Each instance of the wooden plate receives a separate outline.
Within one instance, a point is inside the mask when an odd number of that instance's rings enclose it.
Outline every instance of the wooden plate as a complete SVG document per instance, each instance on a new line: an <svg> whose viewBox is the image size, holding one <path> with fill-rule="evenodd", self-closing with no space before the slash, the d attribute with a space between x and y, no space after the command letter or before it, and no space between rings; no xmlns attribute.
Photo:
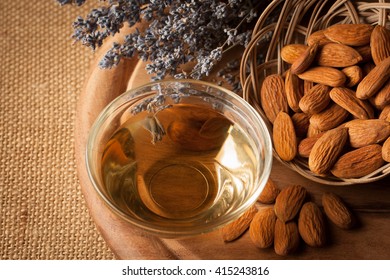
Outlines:
<svg viewBox="0 0 390 280"><path fill-rule="evenodd" d="M150 81L144 69L144 64L134 59L123 61L116 68L108 70L101 70L97 65L102 55L111 45L113 41L122 41L125 33L131 31L127 29L111 39L100 49L92 63L84 88L78 100L75 130L75 155L79 180L86 204L97 227L109 246L119 259L285 259L274 253L273 249L257 249L252 243L247 232L238 240L228 243L223 242L219 231L190 238L177 240L171 239L161 239L147 234L136 229L111 212L98 196L89 180L85 164L85 150L88 133L90 128L97 116L109 102L128 88L134 87ZM304 185L308 190L312 199L320 205L322 192L330 191L340 195L353 209L360 222L357 228L347 231L339 229L329 223L329 240L328 245L322 248L312 248L303 244L296 254L286 257L290 259L390 259L390 239L387 235L390 231L390 179L388 178L371 184L342 187L328 186L312 182L274 160L271 177L281 189L291 183Z"/></svg>

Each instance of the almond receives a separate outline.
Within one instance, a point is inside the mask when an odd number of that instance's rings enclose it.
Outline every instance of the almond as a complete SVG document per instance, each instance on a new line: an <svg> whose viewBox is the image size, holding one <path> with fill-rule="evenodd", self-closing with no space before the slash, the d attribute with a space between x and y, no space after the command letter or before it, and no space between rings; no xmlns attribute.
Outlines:
<svg viewBox="0 0 390 280"><path fill-rule="evenodd" d="M309 125L307 133L307 137L312 137L316 136L320 134L323 134L325 131L320 130L315 127L311 124L309 123ZM310 122L310 118L309 121Z"/></svg>
<svg viewBox="0 0 390 280"><path fill-rule="evenodd" d="M252 241L257 247L262 248L266 248L271 247L274 241L275 228L276 218L273 208L269 207L270 208L263 208L259 210L257 214L253 218L249 230L250 237Z"/></svg>
<svg viewBox="0 0 390 280"><path fill-rule="evenodd" d="M317 54L318 47L318 43L314 43L314 44L309 46L294 62L291 66L289 71L293 74L299 74L303 72L308 69L314 60Z"/></svg>
<svg viewBox="0 0 390 280"><path fill-rule="evenodd" d="M369 104L364 101L357 98L354 91L350 89L342 87L336 87L331 90L329 94L331 99L337 104L349 112L354 116L359 119L366 119L370 118L373 114L373 109L371 109ZM366 109L369 111L367 113Z"/></svg>
<svg viewBox="0 0 390 280"><path fill-rule="evenodd" d="M287 222L295 218L304 202L306 197L307 192L305 188L299 185L291 185L282 190L277 197L275 203L274 208L276 216L283 222Z"/></svg>
<svg viewBox="0 0 390 280"><path fill-rule="evenodd" d="M288 104L291 109L295 112L300 112L299 103L300 99L302 98L304 93L303 90L303 80L299 79L297 75L291 73L291 71L287 71L286 73L285 82L285 90Z"/></svg>
<svg viewBox="0 0 390 280"><path fill-rule="evenodd" d="M261 104L265 114L271 123L273 123L278 113L282 111L288 112L288 105L284 85L284 81L281 75L275 74L266 76L262 84L260 96L261 98Z"/></svg>
<svg viewBox="0 0 390 280"><path fill-rule="evenodd" d="M390 104L390 78L385 84L378 92L373 98L372 102L376 108L380 108L383 109L386 105Z"/></svg>
<svg viewBox="0 0 390 280"><path fill-rule="evenodd" d="M379 116L379 119L388 121L389 123L390 121L390 105L386 105L382 110Z"/></svg>
<svg viewBox="0 0 390 280"><path fill-rule="evenodd" d="M358 66L357 65L353 66L347 67L341 70L346 76L347 78L345 86L348 87L353 87L359 83L363 78L363 70Z"/></svg>
<svg viewBox="0 0 390 280"><path fill-rule="evenodd" d="M322 197L322 203L324 211L327 217L337 226L343 229L349 229L353 227L354 223L354 218L352 214L340 197L332 193L324 193Z"/></svg>
<svg viewBox="0 0 390 280"><path fill-rule="evenodd" d="M341 178L359 178L367 175L373 172L384 164L384 160L382 158L382 147L377 144L373 144L349 152L341 156L337 161L331 170L331 173L335 176Z"/></svg>
<svg viewBox="0 0 390 280"><path fill-rule="evenodd" d="M298 227L295 221L292 221L285 223L277 218L275 225L274 248L275 253L282 256L285 256L295 252L299 248L300 238L299 234Z"/></svg>
<svg viewBox="0 0 390 280"><path fill-rule="evenodd" d="M370 62L372 60L371 49L370 45L365 45L363 46L355 47L355 50L358 51L362 58L362 61L359 63L363 63Z"/></svg>
<svg viewBox="0 0 390 280"><path fill-rule="evenodd" d="M318 43L320 47L321 46L331 42L333 42L327 38L324 33L324 30L321 29L321 30L316 31L309 35L309 36L307 39L307 44L310 46L316 44L314 43Z"/></svg>
<svg viewBox="0 0 390 280"><path fill-rule="evenodd" d="M363 60L362 56L356 50L351 47L342 44L334 43L330 43L322 46L319 50L316 59L317 64L321 66L338 67L345 67L352 66L358 63Z"/></svg>
<svg viewBox="0 0 390 280"><path fill-rule="evenodd" d="M314 247L320 247L325 245L326 239L326 234L325 223L323 215L319 207L315 203L311 202L306 202L302 207L299 216L298 223L298 227L299 233L302 238L307 245Z"/></svg>
<svg viewBox="0 0 390 280"><path fill-rule="evenodd" d="M302 97L299 103L299 106L301 110L305 113L310 115L318 113L324 110L328 105L331 99L330 98L329 93L331 89L330 87L322 84L317 84L306 94Z"/></svg>
<svg viewBox="0 0 390 280"><path fill-rule="evenodd" d="M337 104L332 104L331 106L321 112L317 114L312 115L310 119L310 125L311 125L316 129L320 131L325 131L329 130L338 126L349 116L349 112Z"/></svg>
<svg viewBox="0 0 390 280"><path fill-rule="evenodd" d="M257 200L258 202L266 204L271 204L275 202L277 196L279 195L280 191L277 186L275 182L271 179L268 179L268 180L263 189L260 195Z"/></svg>
<svg viewBox="0 0 390 280"><path fill-rule="evenodd" d="M383 160L387 161L385 162L390 162L390 136L384 143L382 147L382 156Z"/></svg>
<svg viewBox="0 0 390 280"><path fill-rule="evenodd" d="M388 30L384 27L380 25L376 25L371 34L370 43L372 58L375 64L377 65L382 61L388 57L390 56L390 31Z"/></svg>
<svg viewBox="0 0 390 280"><path fill-rule="evenodd" d="M344 73L334 68L322 66L318 66L310 68L308 70L298 75L299 78L317 83L327 85L332 87L343 86L346 80L346 77Z"/></svg>
<svg viewBox="0 0 390 280"><path fill-rule="evenodd" d="M374 27L369 24L337 24L332 26L331 26L324 30L325 36L330 40L334 42L343 44L351 46L361 46L366 45L370 43L370 39L371 33Z"/></svg>
<svg viewBox="0 0 390 280"><path fill-rule="evenodd" d="M297 137L301 137L302 138L306 137L309 125L310 124L308 115L304 113L294 113L291 118L293 122L295 131Z"/></svg>
<svg viewBox="0 0 390 280"><path fill-rule="evenodd" d="M315 84L311 81L304 80L303 83L303 87L304 95L308 93L313 87Z"/></svg>
<svg viewBox="0 0 390 280"><path fill-rule="evenodd" d="M308 46L301 44L291 44L283 47L281 51L281 56L282 60L288 63L293 64L304 52L308 47Z"/></svg>
<svg viewBox="0 0 390 280"><path fill-rule="evenodd" d="M377 119L361 120L356 119L348 122L344 126L348 128L349 139L350 145L355 148L363 147L372 144L376 144L382 142L389 137L390 133L390 123L384 120Z"/></svg>
<svg viewBox="0 0 390 280"><path fill-rule="evenodd" d="M380 89L387 81L390 77L390 57L388 57L375 66L363 79L359 84L356 91L356 96L361 99L367 99L376 94Z"/></svg>
<svg viewBox="0 0 390 280"><path fill-rule="evenodd" d="M290 161L294 158L297 153L297 140L295 132L293 123L290 116L284 112L279 112L274 122L273 131L273 141L275 150L281 159L285 161Z"/></svg>
<svg viewBox="0 0 390 280"><path fill-rule="evenodd" d="M255 206L251 206L247 211L236 220L229 224L223 227L221 231L223 239L225 242L229 242L234 240L241 236L249 227L253 218L258 211L256 207Z"/></svg>
<svg viewBox="0 0 390 280"><path fill-rule="evenodd" d="M337 160L343 149L346 142L348 138L348 129L343 127L339 127L328 131L323 134L316 142L313 147L309 156L308 164L311 171L316 174L323 176L329 171Z"/></svg>
<svg viewBox="0 0 390 280"><path fill-rule="evenodd" d="M301 140L298 146L298 155L305 158L308 158L312 149L314 145L317 141L323 134L323 132L314 136L305 138L306 139Z"/></svg>

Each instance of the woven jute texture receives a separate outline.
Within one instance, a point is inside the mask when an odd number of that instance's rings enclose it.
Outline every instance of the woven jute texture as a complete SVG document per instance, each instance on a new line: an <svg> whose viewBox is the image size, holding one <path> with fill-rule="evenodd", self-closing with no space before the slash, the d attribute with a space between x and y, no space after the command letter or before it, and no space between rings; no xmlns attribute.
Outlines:
<svg viewBox="0 0 390 280"><path fill-rule="evenodd" d="M73 45L70 36L72 32L71 25L77 15L84 15L98 1L92 1L84 7L67 6L61 7L53 0L28 1L0 0L0 176L0 259L114 259L113 255L96 229L84 202L77 176L74 158L73 136L77 98L82 88L92 56L91 51L77 44Z"/></svg>

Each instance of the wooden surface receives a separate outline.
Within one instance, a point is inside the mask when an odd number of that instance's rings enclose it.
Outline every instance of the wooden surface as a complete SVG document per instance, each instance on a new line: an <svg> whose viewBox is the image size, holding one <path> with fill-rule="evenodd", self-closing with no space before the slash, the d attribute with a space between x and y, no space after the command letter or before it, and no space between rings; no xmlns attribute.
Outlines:
<svg viewBox="0 0 390 280"><path fill-rule="evenodd" d="M149 78L143 69L143 65L134 59L120 64L117 68L109 70L102 70L96 67L101 55L110 43L109 41L96 55L96 59L91 63L91 70L87 78L84 89L79 98L75 131L75 153L80 184L87 206L101 234L118 258L123 259L293 259L390 259L390 176L378 182L364 185L343 186L331 186L314 183L275 161L272 168L271 177L281 189L291 183L304 185L310 194L312 200L320 204L322 193L329 191L338 194L348 203L359 220L359 224L355 229L347 231L339 229L329 223L329 244L323 248L311 248L301 243L301 248L296 254L285 257L281 257L275 254L272 248L266 249L257 249L252 243L247 232L238 240L224 244L219 231L191 238L177 240L156 238L134 228L113 214L97 195L89 180L85 165L85 149L87 136L92 123L103 108L114 98L129 88L148 82ZM111 39L121 41L120 35Z"/></svg>

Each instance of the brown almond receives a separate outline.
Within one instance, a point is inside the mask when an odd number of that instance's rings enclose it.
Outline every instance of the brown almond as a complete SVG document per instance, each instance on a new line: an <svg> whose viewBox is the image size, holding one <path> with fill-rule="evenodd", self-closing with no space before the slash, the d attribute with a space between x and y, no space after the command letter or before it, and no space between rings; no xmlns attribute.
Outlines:
<svg viewBox="0 0 390 280"><path fill-rule="evenodd" d="M387 81L390 77L390 57L388 57L375 66L363 79L359 84L356 91L356 96L361 99L367 99L376 94L380 89Z"/></svg>
<svg viewBox="0 0 390 280"><path fill-rule="evenodd" d="M290 44L285 46L284 46L281 51L281 56L282 60L290 64L292 64L297 60L308 47L308 46L301 44Z"/></svg>
<svg viewBox="0 0 390 280"><path fill-rule="evenodd" d="M350 145L355 148L358 148L373 144L381 143L390 136L390 123L384 120L378 119L360 120L356 119L346 123L345 125L348 129L349 139Z"/></svg>
<svg viewBox="0 0 390 280"><path fill-rule="evenodd" d="M331 173L335 176L341 178L359 178L367 175L373 172L384 164L384 160L382 158L382 147L377 144L373 144L357 149L351 151L346 153L340 157L331 169Z"/></svg>
<svg viewBox="0 0 390 280"><path fill-rule="evenodd" d="M307 44L310 46L315 44L316 42L320 46L324 45L331 42L333 42L327 38L324 33L324 30L322 29L317 31L316 31L310 34L308 38L307 39Z"/></svg>
<svg viewBox="0 0 390 280"><path fill-rule="evenodd" d="M379 115L379 119L388 121L389 123L390 121L390 105L386 105L382 110Z"/></svg>
<svg viewBox="0 0 390 280"><path fill-rule="evenodd" d="M297 140L293 123L290 116L284 112L279 112L274 122L273 131L273 141L275 150L281 159L285 161L291 161L296 156L297 152Z"/></svg>
<svg viewBox="0 0 390 280"><path fill-rule="evenodd" d="M274 241L275 228L276 218L274 211L272 207L264 208L259 210L255 216L254 216L250 225L249 232L250 237L255 246L259 248L266 248L271 247Z"/></svg>
<svg viewBox="0 0 390 280"><path fill-rule="evenodd" d="M329 93L331 89L330 87L322 84L317 84L306 94L302 97L299 103L299 106L301 110L305 113L310 115L318 113L324 110L328 105L331 99L330 98Z"/></svg>
<svg viewBox="0 0 390 280"><path fill-rule="evenodd" d="M317 64L321 66L336 67L346 67L355 65L364 59L362 57L354 48L342 44L334 43L330 43L322 46L319 50L316 59Z"/></svg>
<svg viewBox="0 0 390 280"><path fill-rule="evenodd" d="M362 104L366 102L357 98L354 91L348 88L342 87L336 87L331 90L329 94L331 99L337 104L346 110L354 116L359 119L369 119L373 112L371 108L370 113L365 110L370 106L368 103Z"/></svg>
<svg viewBox="0 0 390 280"><path fill-rule="evenodd" d="M251 206L247 211L236 220L229 224L223 227L221 231L223 239L225 242L229 242L234 240L240 237L249 227L253 218L258 211L256 207L255 206Z"/></svg>
<svg viewBox="0 0 390 280"><path fill-rule="evenodd" d="M349 116L349 112L337 104L333 103L335 104L330 105L328 108L317 114L312 115L310 119L310 125L311 125L316 129L320 131L325 131L329 130L338 126Z"/></svg>
<svg viewBox="0 0 390 280"><path fill-rule="evenodd" d="M318 43L314 43L314 44L309 46L294 62L291 66L289 71L293 74L299 74L305 71L309 68L316 57L318 48Z"/></svg>
<svg viewBox="0 0 390 280"><path fill-rule="evenodd" d="M363 78L363 71L359 66L355 65L353 66L347 67L341 70L346 76L347 78L345 86L348 87L353 87L357 85Z"/></svg>
<svg viewBox="0 0 390 280"><path fill-rule="evenodd" d="M390 136L384 143L382 147L382 156L383 160L387 161L385 162L390 162Z"/></svg>
<svg viewBox="0 0 390 280"><path fill-rule="evenodd" d="M390 56L390 31L388 30L384 27L380 25L376 25L371 34L370 43L372 58L375 64L377 65L382 61L388 57Z"/></svg>
<svg viewBox="0 0 390 280"><path fill-rule="evenodd" d="M263 189L257 200L259 202L265 204L271 204L275 202L277 196L279 195L280 191L277 186L275 182L271 179L268 179L268 180Z"/></svg>
<svg viewBox="0 0 390 280"><path fill-rule="evenodd" d="M295 252L299 248L300 238L299 234L298 227L295 221L292 221L285 223L277 218L275 225L274 248L275 253L282 256L286 256L290 254Z"/></svg>
<svg viewBox="0 0 390 280"><path fill-rule="evenodd" d="M285 82L285 89L287 100L287 102L290 108L295 112L300 112L299 103L300 99L302 98L304 93L303 90L303 80L299 79L297 75L291 73L291 71L287 71L286 73Z"/></svg>
<svg viewBox="0 0 390 280"><path fill-rule="evenodd" d="M298 227L299 233L302 238L307 245L314 247L320 247L325 245L326 241L326 231L324 218L322 213L319 207L315 203L311 202L306 202L302 207L299 216L298 223Z"/></svg>
<svg viewBox="0 0 390 280"><path fill-rule="evenodd" d="M369 24L337 24L332 26L331 26L324 30L325 36L330 40L334 42L343 44L351 46L361 46L366 45L370 43L370 39L371 33L374 27Z"/></svg>
<svg viewBox="0 0 390 280"><path fill-rule="evenodd" d="M307 80L315 83L327 85L333 87L342 86L344 85L346 81L346 77L344 73L339 70L336 69L331 67L320 66L316 66L316 67L309 68L308 70L298 75L298 77L304 80Z"/></svg>
<svg viewBox="0 0 390 280"><path fill-rule="evenodd" d="M309 156L308 164L311 171L316 174L323 176L331 169L341 153L348 138L348 129L343 127L339 127L328 131L323 134L316 142L313 147Z"/></svg>
<svg viewBox="0 0 390 280"><path fill-rule="evenodd" d="M305 188L299 185L292 185L283 189L279 194L276 199L274 207L275 213L278 218L279 219L284 222L287 222L295 218L304 202L306 197L307 192Z"/></svg>
<svg viewBox="0 0 390 280"><path fill-rule="evenodd" d="M308 128L310 123L309 121L309 117L307 114L298 112L298 113L293 114L291 118L293 122L295 131L296 132L296 136L301 138L305 138L307 134Z"/></svg>
<svg viewBox="0 0 390 280"><path fill-rule="evenodd" d="M301 140L298 146L298 155L305 158L308 158L312 149L314 145L317 141L323 134L323 132L320 133L314 136L305 138L306 139Z"/></svg>
<svg viewBox="0 0 390 280"><path fill-rule="evenodd" d="M304 80L303 83L303 87L304 95L308 93L313 87L315 85L312 81Z"/></svg>
<svg viewBox="0 0 390 280"><path fill-rule="evenodd" d="M390 78L385 84L378 92L373 98L372 102L376 108L380 108L383 109L386 105L390 104Z"/></svg>
<svg viewBox="0 0 390 280"><path fill-rule="evenodd" d="M355 220L351 212L345 204L340 197L332 193L324 193L322 196L322 203L324 211L327 217L337 226L343 229L349 229L353 227Z"/></svg>
<svg viewBox="0 0 390 280"><path fill-rule="evenodd" d="M288 112L288 105L286 96L285 92L284 81L281 75L275 74L266 76L262 84L261 89L260 98L261 96L261 104L265 114L271 123L273 123L278 113L282 111Z"/></svg>
<svg viewBox="0 0 390 280"><path fill-rule="evenodd" d="M316 136L320 134L323 134L325 131L320 130L315 127L311 124L309 123L309 125L307 133L307 137L312 137ZM310 122L310 118L309 121Z"/></svg>
<svg viewBox="0 0 390 280"><path fill-rule="evenodd" d="M362 61L359 63L364 63L368 62L372 60L371 49L370 45L365 45L363 46L355 47L355 50L358 51L362 58Z"/></svg>

